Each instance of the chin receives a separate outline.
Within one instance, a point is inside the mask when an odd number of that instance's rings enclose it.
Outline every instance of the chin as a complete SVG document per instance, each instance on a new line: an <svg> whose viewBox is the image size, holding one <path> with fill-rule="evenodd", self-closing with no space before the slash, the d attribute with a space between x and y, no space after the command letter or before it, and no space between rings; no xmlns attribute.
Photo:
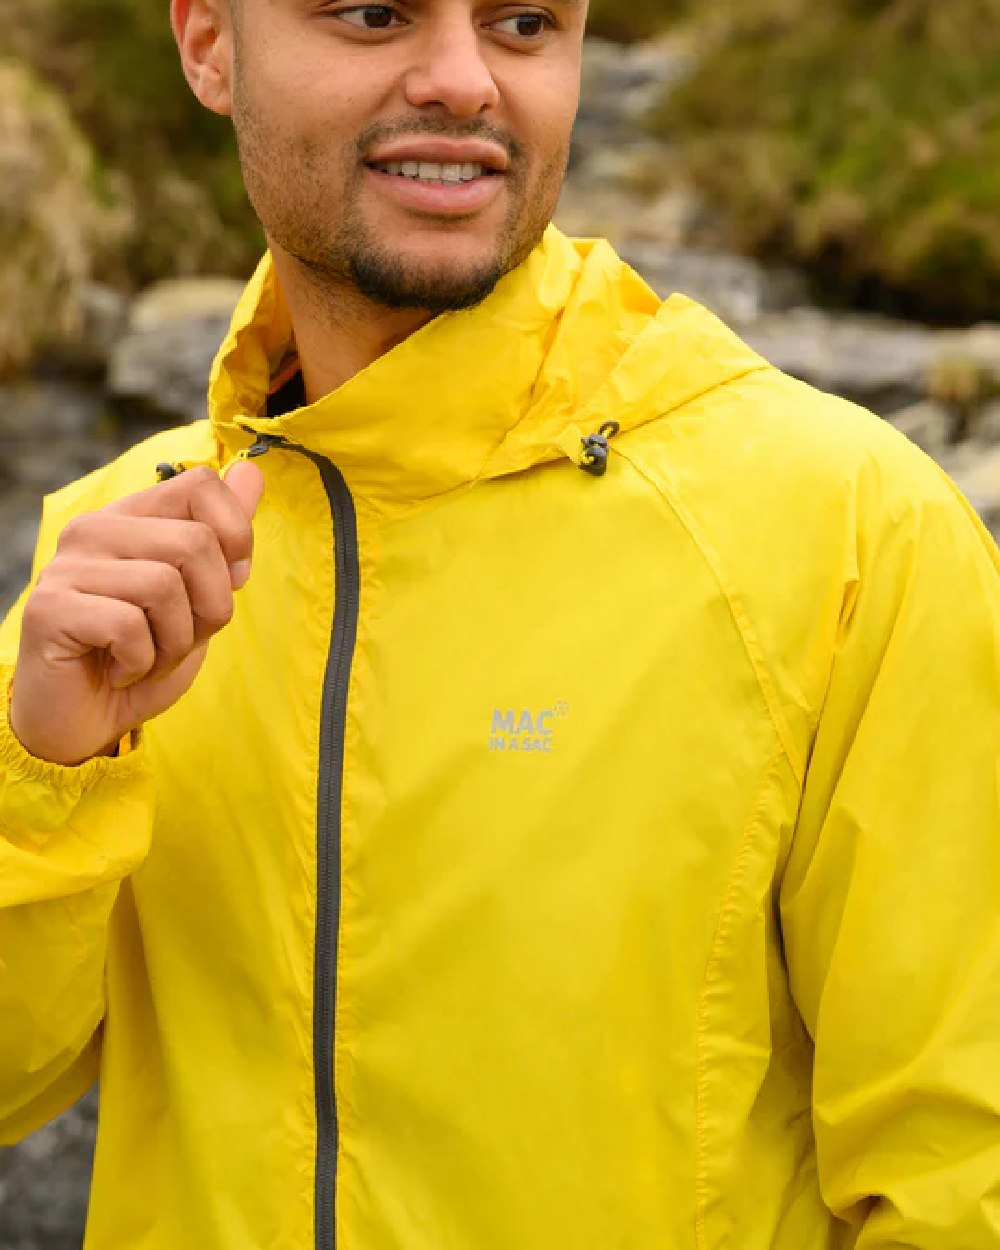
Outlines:
<svg viewBox="0 0 1000 1250"><path fill-rule="evenodd" d="M453 251L443 248L430 255L408 253L402 249L394 255L387 253L355 257L352 266L352 278L358 290L376 303L393 309L418 309L438 314L472 308L483 302L492 292L511 267L494 250L458 259Z"/></svg>

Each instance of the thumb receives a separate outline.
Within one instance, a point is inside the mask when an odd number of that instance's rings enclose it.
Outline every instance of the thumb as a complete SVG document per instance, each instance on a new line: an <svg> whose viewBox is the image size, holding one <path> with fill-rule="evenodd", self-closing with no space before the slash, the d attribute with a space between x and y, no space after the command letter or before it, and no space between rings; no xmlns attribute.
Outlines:
<svg viewBox="0 0 1000 1250"><path fill-rule="evenodd" d="M223 478L226 485L236 497L248 518L252 520L263 495L265 486L265 479L259 468L248 461L236 461Z"/></svg>

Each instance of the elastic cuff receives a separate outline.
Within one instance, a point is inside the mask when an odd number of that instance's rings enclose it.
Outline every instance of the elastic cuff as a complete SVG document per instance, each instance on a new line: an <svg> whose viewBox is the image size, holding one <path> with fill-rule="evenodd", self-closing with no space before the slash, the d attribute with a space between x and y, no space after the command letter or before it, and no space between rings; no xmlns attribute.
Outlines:
<svg viewBox="0 0 1000 1250"><path fill-rule="evenodd" d="M75 766L64 766L39 759L28 752L17 737L10 724L10 710L13 676L13 671L4 674L0 694L0 766L16 779L32 782L42 782L55 788L81 793L88 790L105 778L123 779L141 771L144 761L140 731L134 731L124 736L114 757L96 757Z"/></svg>

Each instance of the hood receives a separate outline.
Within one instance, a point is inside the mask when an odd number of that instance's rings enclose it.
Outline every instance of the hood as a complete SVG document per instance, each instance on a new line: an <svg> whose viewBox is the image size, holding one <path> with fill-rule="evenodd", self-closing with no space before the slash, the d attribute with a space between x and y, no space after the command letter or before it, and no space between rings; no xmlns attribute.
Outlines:
<svg viewBox="0 0 1000 1250"><path fill-rule="evenodd" d="M261 433L275 435L335 462L354 493L377 505L427 499L473 482L514 473L562 456L581 461L582 440L613 420L623 434L765 364L711 314L679 294L664 302L604 242L569 240L552 226L535 252L476 309L438 317L324 399L272 420L263 415L272 378L294 348L291 323L270 257L266 255L248 286L214 365L209 390L209 412L217 437L229 455L237 453Z"/></svg>

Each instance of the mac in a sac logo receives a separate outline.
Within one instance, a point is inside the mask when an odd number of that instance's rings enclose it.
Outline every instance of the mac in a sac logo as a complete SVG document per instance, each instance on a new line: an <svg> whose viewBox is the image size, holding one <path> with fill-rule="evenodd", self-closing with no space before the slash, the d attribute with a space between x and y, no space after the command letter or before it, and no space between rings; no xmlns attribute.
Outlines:
<svg viewBox="0 0 1000 1250"><path fill-rule="evenodd" d="M555 747L559 723L569 717L569 704L561 700L551 707L538 710L529 709L493 708L488 748L491 752L518 753L551 753Z"/></svg>

